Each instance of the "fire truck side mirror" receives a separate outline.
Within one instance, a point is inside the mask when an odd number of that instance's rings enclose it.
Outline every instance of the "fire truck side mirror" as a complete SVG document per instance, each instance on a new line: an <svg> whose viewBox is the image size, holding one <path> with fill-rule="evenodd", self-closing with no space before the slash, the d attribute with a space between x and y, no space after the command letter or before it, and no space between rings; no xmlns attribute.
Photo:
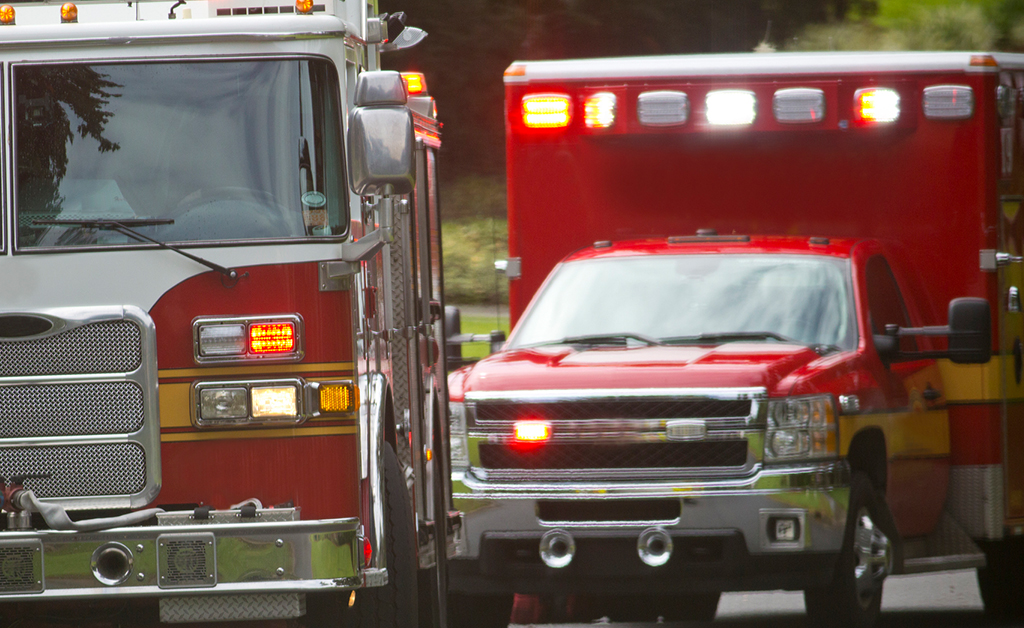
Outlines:
<svg viewBox="0 0 1024 628"><path fill-rule="evenodd" d="M948 348L951 361L961 364L970 364L987 363L991 356L991 317L989 301L982 298L958 298L950 302L948 314L949 333L948 338Z"/></svg>
<svg viewBox="0 0 1024 628"><path fill-rule="evenodd" d="M415 186L414 151L415 143L412 116L406 105L407 97L400 73L390 71L372 71L362 73L357 80L355 106L349 116L348 153L349 184L353 192L361 196L380 194L409 194Z"/></svg>

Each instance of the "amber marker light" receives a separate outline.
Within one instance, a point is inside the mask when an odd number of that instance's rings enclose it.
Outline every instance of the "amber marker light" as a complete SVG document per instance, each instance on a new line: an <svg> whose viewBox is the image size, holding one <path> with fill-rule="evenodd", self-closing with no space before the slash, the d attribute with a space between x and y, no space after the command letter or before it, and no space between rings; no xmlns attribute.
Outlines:
<svg viewBox="0 0 1024 628"><path fill-rule="evenodd" d="M401 75L402 79L405 84L407 92L410 96L417 95L426 95L427 90L425 78L422 73L408 72L402 72Z"/></svg>
<svg viewBox="0 0 1024 628"><path fill-rule="evenodd" d="M313 0L296 0L296 11L300 14L311 14L313 10L313 6L314 4Z"/></svg>
<svg viewBox="0 0 1024 628"><path fill-rule="evenodd" d="M568 96L560 95L533 95L524 97L522 101L522 112L524 125L530 128L562 128L567 127L570 121L570 100Z"/></svg>
<svg viewBox="0 0 1024 628"><path fill-rule="evenodd" d="M61 5L61 19L62 23L76 23L78 20L78 10L75 4L69 2Z"/></svg>
<svg viewBox="0 0 1024 628"><path fill-rule="evenodd" d="M291 352L295 350L296 337L294 324L290 322L277 322L273 323L261 323L251 325L249 329L249 351L254 354L283 353Z"/></svg>
<svg viewBox="0 0 1024 628"><path fill-rule="evenodd" d="M11 25L15 24L15 9L10 5L0 6L0 25Z"/></svg>
<svg viewBox="0 0 1024 628"><path fill-rule="evenodd" d="M550 439L551 435L551 425L543 421L531 420L525 420L523 421L517 421L514 426L514 438L516 442L523 443L541 443Z"/></svg>
<svg viewBox="0 0 1024 628"><path fill-rule="evenodd" d="M320 410L324 413L345 413L355 411L358 407L359 400L358 389L354 384L348 382L339 384L321 384L319 388L320 404Z"/></svg>

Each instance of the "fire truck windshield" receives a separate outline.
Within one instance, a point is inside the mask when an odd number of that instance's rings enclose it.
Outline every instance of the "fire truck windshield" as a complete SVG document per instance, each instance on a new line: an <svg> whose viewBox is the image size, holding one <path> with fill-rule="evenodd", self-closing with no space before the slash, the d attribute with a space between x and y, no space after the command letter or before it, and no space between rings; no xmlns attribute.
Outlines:
<svg viewBox="0 0 1024 628"><path fill-rule="evenodd" d="M14 67L17 246L21 250L61 247L140 246L139 240L116 230L93 228L73 221L106 220L136 221L138 232L161 242L229 242L342 236L349 224L344 171L337 72L327 60L276 59L106 64L23 64Z"/></svg>
<svg viewBox="0 0 1024 628"><path fill-rule="evenodd" d="M562 264L543 288L509 341L510 349L565 342L573 338L625 337L632 336L652 339L663 344L717 344L733 341L792 341L816 347L850 350L856 346L857 334L849 280L848 261L820 256L739 255L699 255L623 257L576 261Z"/></svg>

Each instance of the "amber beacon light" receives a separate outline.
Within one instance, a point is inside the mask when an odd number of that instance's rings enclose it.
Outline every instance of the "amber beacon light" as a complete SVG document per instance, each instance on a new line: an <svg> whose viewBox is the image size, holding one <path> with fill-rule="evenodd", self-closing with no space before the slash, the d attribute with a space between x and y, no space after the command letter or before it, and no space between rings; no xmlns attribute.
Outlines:
<svg viewBox="0 0 1024 628"><path fill-rule="evenodd" d="M73 3L68 2L61 6L61 19L62 23L76 23L78 20L78 7Z"/></svg>
<svg viewBox="0 0 1024 628"><path fill-rule="evenodd" d="M15 9L10 5L0 6L0 25L13 25L15 22Z"/></svg>

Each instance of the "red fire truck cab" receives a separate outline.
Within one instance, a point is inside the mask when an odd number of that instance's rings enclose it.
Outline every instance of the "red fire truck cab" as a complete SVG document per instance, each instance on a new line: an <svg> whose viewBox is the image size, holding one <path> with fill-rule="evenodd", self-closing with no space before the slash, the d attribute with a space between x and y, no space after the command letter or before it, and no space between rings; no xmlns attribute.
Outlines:
<svg viewBox="0 0 1024 628"><path fill-rule="evenodd" d="M451 589L482 621L508 610L513 592L592 596L585 608L619 621L712 617L722 590L803 589L810 615L846 625L869 626L878 614L884 578L890 574L977 567L987 609L1021 616L1024 507L1021 277L1022 107L1024 56L958 53L802 53L693 56L515 63L505 72L512 334L502 351L450 376L456 503L466 514L466 552L451 566Z"/></svg>

